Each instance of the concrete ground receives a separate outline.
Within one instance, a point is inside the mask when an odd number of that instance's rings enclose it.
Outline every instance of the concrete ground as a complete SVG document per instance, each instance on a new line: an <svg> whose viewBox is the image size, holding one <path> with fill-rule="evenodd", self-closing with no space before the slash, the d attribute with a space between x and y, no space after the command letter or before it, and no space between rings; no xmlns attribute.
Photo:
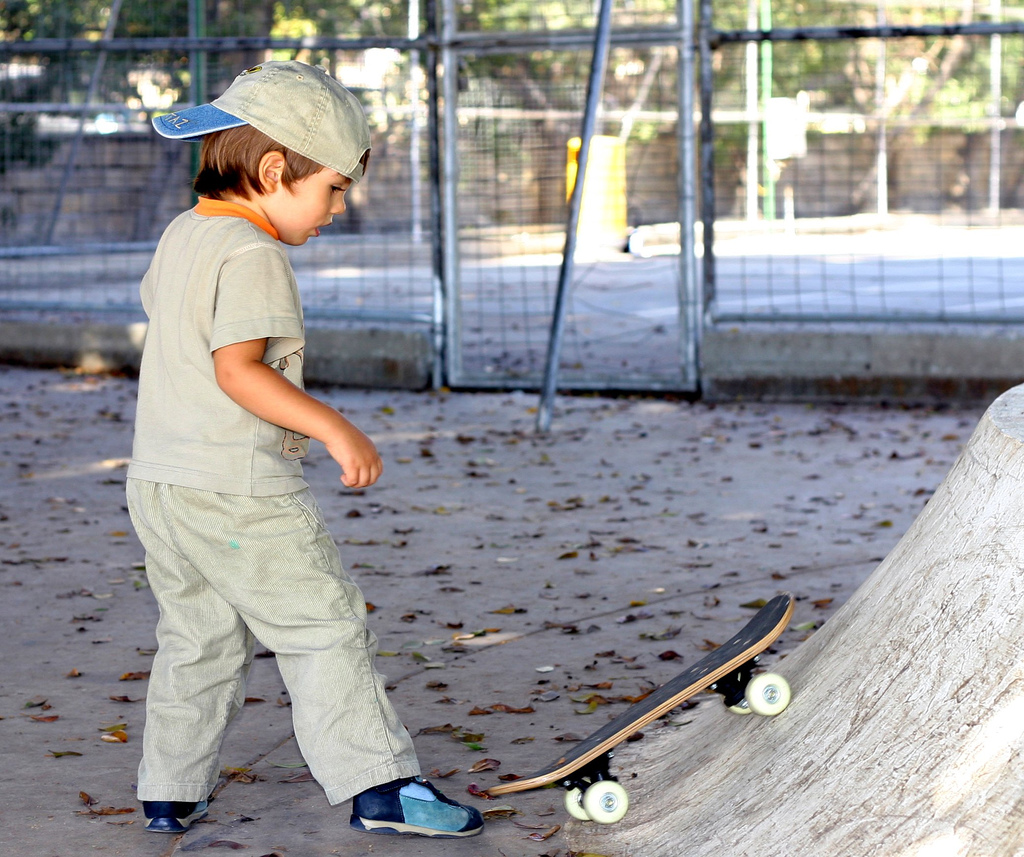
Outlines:
<svg viewBox="0 0 1024 857"><path fill-rule="evenodd" d="M560 398L550 434L534 434L536 398L532 395L319 390L374 437L386 462L382 482L363 493L346 490L322 448L314 448L306 470L349 568L365 592L394 701L416 741L424 772L443 790L489 814L485 834L464 842L374 837L348 829L348 807L331 808L308 776L290 733L289 700L270 654L256 660L245 706L223 749L224 776L209 817L180 838L146 834L134 795L156 611L122 498L134 411L135 381L115 377L0 367L0 629L0 766L0 843L5 857L148 857L232 851L255 857L377 854L482 857L568 857L560 790L538 790L489 801L471 795L511 773L528 774L625 707L628 699L667 679L738 629L753 613L752 602L788 590L798 598L794 620L767 660L785 674L785 657L828 619L891 548L927 501L972 431L982 408L913 409L845 406L691 404L656 398ZM700 709L720 703L702 696L697 713L681 712L657 728L701 728Z"/></svg>

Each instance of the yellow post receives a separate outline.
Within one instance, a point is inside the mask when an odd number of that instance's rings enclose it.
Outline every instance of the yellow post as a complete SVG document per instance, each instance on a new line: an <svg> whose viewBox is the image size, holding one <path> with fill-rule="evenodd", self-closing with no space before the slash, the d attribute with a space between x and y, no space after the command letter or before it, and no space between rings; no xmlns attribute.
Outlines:
<svg viewBox="0 0 1024 857"><path fill-rule="evenodd" d="M600 245L624 247L627 239L627 222L625 144L618 137L595 135L591 139L576 240L589 246ZM566 194L570 197L577 179L579 154L582 142L578 136L569 140L567 145Z"/></svg>

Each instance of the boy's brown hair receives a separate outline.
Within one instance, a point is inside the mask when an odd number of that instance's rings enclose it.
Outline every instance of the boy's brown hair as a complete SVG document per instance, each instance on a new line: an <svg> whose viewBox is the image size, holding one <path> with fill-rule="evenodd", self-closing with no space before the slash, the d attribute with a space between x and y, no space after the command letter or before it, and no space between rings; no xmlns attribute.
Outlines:
<svg viewBox="0 0 1024 857"><path fill-rule="evenodd" d="M193 182L193 189L199 195L215 199L224 199L229 193L247 199L266 193L259 178L259 163L264 155L271 151L281 152L287 162L280 181L288 189L297 181L319 172L323 166L288 149L249 124L206 135L202 141L199 170Z"/></svg>

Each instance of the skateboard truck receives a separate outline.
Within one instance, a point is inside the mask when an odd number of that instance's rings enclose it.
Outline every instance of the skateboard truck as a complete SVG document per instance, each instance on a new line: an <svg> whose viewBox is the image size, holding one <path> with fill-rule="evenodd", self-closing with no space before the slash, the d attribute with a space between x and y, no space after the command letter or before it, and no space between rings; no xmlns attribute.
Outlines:
<svg viewBox="0 0 1024 857"><path fill-rule="evenodd" d="M610 762L615 753L610 750L601 754L562 780L561 785L565 789L564 806L569 815L581 821L595 821L605 824L613 823L625 816L630 802L627 792L610 772Z"/></svg>
<svg viewBox="0 0 1024 857"><path fill-rule="evenodd" d="M709 687L710 690L722 695L725 706L731 710L749 713L749 708L745 696L746 689L752 678L754 669L759 661L759 657L755 656L721 678Z"/></svg>
<svg viewBox="0 0 1024 857"><path fill-rule="evenodd" d="M600 755L562 781L562 786L567 789L577 788L583 790L594 782L617 779L610 773L610 762L615 752L609 751Z"/></svg>
<svg viewBox="0 0 1024 857"><path fill-rule="evenodd" d="M775 716L788 707L792 691L783 676L771 673L764 673L754 676L753 672L759 661L759 656L754 656L710 686L709 689L722 695L724 703L732 712L743 715L754 713L764 716Z"/></svg>

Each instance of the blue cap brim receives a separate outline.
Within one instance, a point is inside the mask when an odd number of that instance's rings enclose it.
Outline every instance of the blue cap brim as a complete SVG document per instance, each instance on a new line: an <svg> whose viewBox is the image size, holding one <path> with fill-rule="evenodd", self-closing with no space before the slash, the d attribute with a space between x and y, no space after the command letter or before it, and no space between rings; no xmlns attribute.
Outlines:
<svg viewBox="0 0 1024 857"><path fill-rule="evenodd" d="M154 117L152 122L157 132L164 137L186 141L195 140L212 133L249 124L243 120L209 104L205 104Z"/></svg>

